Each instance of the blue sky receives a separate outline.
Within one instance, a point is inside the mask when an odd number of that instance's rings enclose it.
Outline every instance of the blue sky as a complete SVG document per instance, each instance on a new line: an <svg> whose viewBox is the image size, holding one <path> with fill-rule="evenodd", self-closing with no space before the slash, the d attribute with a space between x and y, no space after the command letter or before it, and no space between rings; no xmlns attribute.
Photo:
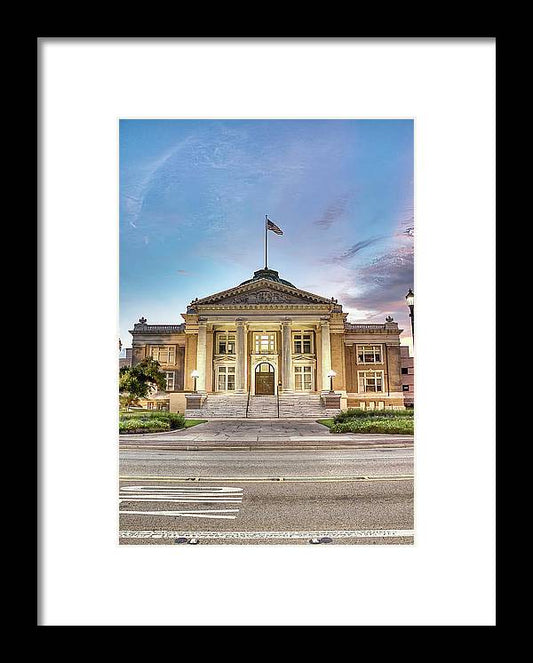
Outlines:
<svg viewBox="0 0 533 663"><path fill-rule="evenodd" d="M339 300L351 321L383 322L390 313L404 330L402 342L409 342L410 330L405 294L413 284L413 121L401 120L121 120L120 125L120 335L124 347L131 346L130 328L142 315L152 324L179 323L189 301L233 286L251 277L264 263L263 246L265 213L284 230L282 237L269 232L269 267L302 289Z"/></svg>

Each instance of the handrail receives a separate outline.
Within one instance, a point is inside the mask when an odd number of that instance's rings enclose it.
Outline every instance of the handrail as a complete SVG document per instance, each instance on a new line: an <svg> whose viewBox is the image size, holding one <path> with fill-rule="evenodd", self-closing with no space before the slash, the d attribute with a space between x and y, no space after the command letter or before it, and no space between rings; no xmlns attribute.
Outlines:
<svg viewBox="0 0 533 663"><path fill-rule="evenodd" d="M248 393L246 409L245 418L248 418L248 413L250 400L251 390L251 385L249 385L248 389Z"/></svg>
<svg viewBox="0 0 533 663"><path fill-rule="evenodd" d="M279 394L279 386L276 390L277 404L277 418L280 418L280 413Z"/></svg>

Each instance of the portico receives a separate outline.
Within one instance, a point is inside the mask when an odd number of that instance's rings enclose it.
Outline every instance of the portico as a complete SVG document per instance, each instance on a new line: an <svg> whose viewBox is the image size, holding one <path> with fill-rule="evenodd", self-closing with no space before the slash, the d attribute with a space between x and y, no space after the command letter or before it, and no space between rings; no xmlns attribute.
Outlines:
<svg viewBox="0 0 533 663"><path fill-rule="evenodd" d="M196 369L199 373L197 391L202 392L265 395L299 392L316 393L330 388L326 373L331 369L330 318L339 318L342 323L345 316L336 302L298 289L279 278L275 270L259 270L251 280L231 289L191 303L183 317L188 328L197 332Z"/></svg>

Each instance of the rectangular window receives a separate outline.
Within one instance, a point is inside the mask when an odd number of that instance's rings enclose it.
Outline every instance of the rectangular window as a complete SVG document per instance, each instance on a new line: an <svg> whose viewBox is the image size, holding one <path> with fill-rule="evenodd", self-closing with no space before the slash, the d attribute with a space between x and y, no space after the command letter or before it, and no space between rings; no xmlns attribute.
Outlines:
<svg viewBox="0 0 533 663"><path fill-rule="evenodd" d="M218 368L217 389L219 391L235 391L235 367L231 366L221 366Z"/></svg>
<svg viewBox="0 0 533 663"><path fill-rule="evenodd" d="M312 333L294 333L293 336L293 349L294 353L299 354L308 354L312 353Z"/></svg>
<svg viewBox="0 0 533 663"><path fill-rule="evenodd" d="M357 363L361 364L376 363L382 363L382 345L357 345Z"/></svg>
<svg viewBox="0 0 533 663"><path fill-rule="evenodd" d="M358 371L359 387L359 393L372 392L383 392L383 371Z"/></svg>
<svg viewBox="0 0 533 663"><path fill-rule="evenodd" d="M312 391L312 366L296 366L294 370L295 384L295 391Z"/></svg>
<svg viewBox="0 0 533 663"><path fill-rule="evenodd" d="M171 372L165 372L166 382L166 391L170 391L174 390L175 378L175 374L172 370Z"/></svg>
<svg viewBox="0 0 533 663"><path fill-rule="evenodd" d="M161 364L175 364L175 346L154 346L150 346L150 350L149 354L153 359Z"/></svg>
<svg viewBox="0 0 533 663"><path fill-rule="evenodd" d="M270 354L275 353L276 347L276 333L256 333L254 336L254 342L255 352L258 354Z"/></svg>
<svg viewBox="0 0 533 663"><path fill-rule="evenodd" d="M408 392L409 390L409 385L402 385L402 387L403 391L404 391Z"/></svg>
<svg viewBox="0 0 533 663"><path fill-rule="evenodd" d="M217 353L227 355L234 355L236 350L235 349L235 340L236 336L234 332L218 332L217 335Z"/></svg>
<svg viewBox="0 0 533 663"><path fill-rule="evenodd" d="M408 368L402 367L401 371L403 375L408 374Z"/></svg>

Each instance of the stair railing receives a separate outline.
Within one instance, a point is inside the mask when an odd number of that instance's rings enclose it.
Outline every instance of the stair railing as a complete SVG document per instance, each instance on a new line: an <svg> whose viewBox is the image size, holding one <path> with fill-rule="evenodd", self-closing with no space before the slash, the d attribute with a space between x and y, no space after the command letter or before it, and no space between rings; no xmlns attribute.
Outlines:
<svg viewBox="0 0 533 663"><path fill-rule="evenodd" d="M247 402L246 409L245 418L248 418L248 414L250 401L251 391L251 385L249 385L248 390Z"/></svg>
<svg viewBox="0 0 533 663"><path fill-rule="evenodd" d="M276 391L277 403L277 418L280 418L280 412L279 393L279 386Z"/></svg>

